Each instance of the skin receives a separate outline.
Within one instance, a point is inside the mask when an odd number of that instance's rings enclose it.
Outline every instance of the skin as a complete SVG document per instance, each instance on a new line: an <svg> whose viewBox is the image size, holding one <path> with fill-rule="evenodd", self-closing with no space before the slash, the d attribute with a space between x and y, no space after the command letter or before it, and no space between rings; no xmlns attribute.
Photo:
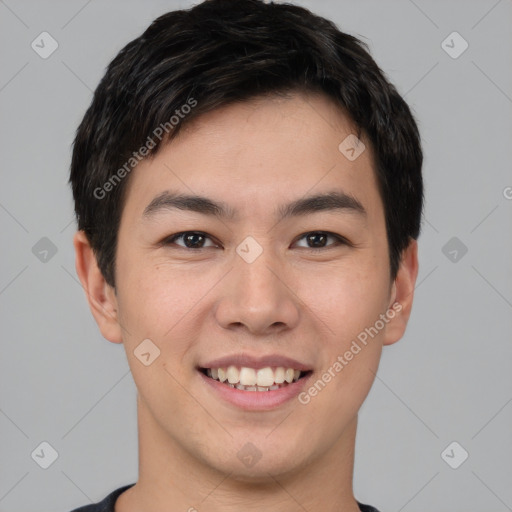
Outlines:
<svg viewBox="0 0 512 512"><path fill-rule="evenodd" d="M75 234L76 269L103 337L114 343L122 343L138 390L139 479L135 486L122 494L116 502L115 512L236 511L297 512L301 507L311 512L359 511L352 490L352 481L357 414L373 383L383 347L401 339L410 314L418 268L416 240L404 252L397 278L391 282L383 205L377 188L370 145L363 137L367 149L352 163L337 148L354 129L348 119L325 96L296 94L288 98L266 97L225 107L199 117L154 157L141 162L130 176L119 232L116 259L116 291L105 283L86 237L81 231ZM313 370L312 383L349 349L357 335L375 322L396 300L402 309L306 406L295 399L271 411L245 412L219 398L202 380L196 369L199 363L242 351L254 355L283 354L308 364ZM142 213L152 199L167 189L198 194L221 201L238 210L238 220L230 221L183 210L166 210L144 220ZM340 210L316 212L275 222L275 207L308 195L340 189L358 199L367 212L365 216ZM158 244L168 236L185 231L206 232L202 250L188 248L182 238L164 247ZM161 349L160 357L146 367L134 355L135 348L147 337ZM305 234L320 230L342 235L351 245L336 245L336 238L327 238L321 251L313 252ZM261 255L250 265L236 253L236 247L249 235L264 249ZM262 456L251 468L242 464L236 454L248 441L257 447Z"/></svg>

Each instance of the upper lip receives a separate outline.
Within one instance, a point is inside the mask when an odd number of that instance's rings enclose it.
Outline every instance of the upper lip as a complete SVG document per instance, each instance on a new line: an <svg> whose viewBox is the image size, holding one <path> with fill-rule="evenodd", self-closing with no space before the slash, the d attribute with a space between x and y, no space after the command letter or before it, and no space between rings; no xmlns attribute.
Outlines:
<svg viewBox="0 0 512 512"><path fill-rule="evenodd" d="M309 371L311 367L303 363L289 357L282 355L274 354L262 356L254 356L247 354L234 354L221 357L204 363L200 365L200 368L225 368L229 366L244 367L259 369L267 367L278 367L291 368L302 371Z"/></svg>

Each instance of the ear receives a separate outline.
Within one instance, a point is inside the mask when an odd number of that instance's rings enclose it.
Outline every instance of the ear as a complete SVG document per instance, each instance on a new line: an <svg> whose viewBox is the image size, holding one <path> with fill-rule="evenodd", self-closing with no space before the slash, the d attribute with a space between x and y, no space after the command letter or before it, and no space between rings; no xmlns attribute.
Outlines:
<svg viewBox="0 0 512 512"><path fill-rule="evenodd" d="M411 312L414 294L414 290L418 271L418 245L416 240L411 240L408 247L403 251L401 261L397 275L391 290L391 298L388 311L394 312L394 316L388 315L391 319L386 326L383 344L390 345L401 339L405 331Z"/></svg>
<svg viewBox="0 0 512 512"><path fill-rule="evenodd" d="M73 243L75 250L75 268L83 288L86 294L90 309L103 336L108 340L114 343L122 343L122 332L121 327L118 321L117 311L118 307L115 291L105 280L97 264L96 257L84 231L81 230L76 232L73 239Z"/></svg>

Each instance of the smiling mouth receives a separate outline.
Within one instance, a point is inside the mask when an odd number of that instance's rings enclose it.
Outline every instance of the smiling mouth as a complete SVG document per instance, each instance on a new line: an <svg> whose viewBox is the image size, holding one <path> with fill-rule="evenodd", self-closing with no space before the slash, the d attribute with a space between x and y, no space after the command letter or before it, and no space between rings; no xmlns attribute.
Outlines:
<svg viewBox="0 0 512 512"><path fill-rule="evenodd" d="M244 367L229 366L222 368L199 368L199 371L208 377L221 383L229 387L244 391L253 392L265 392L277 390L288 386L312 373L311 371L301 371L293 368L277 367L267 367L259 369Z"/></svg>

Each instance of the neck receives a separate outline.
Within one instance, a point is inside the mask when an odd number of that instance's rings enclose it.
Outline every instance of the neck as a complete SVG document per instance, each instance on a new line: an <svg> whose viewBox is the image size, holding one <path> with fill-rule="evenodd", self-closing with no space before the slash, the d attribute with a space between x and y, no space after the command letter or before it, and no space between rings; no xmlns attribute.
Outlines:
<svg viewBox="0 0 512 512"><path fill-rule="evenodd" d="M154 419L144 402L138 397L139 469L139 479L135 485L120 495L115 506L115 512L133 512L143 510L147 512L199 511L218 512L237 512L242 508L248 512L264 511L269 512L295 512L299 510L330 512L359 512L352 490L352 482L357 416L345 429L335 445L303 467L291 470L287 473L260 478L257 482L237 479L234 473L225 474L199 460L186 451L168 435Z"/></svg>

